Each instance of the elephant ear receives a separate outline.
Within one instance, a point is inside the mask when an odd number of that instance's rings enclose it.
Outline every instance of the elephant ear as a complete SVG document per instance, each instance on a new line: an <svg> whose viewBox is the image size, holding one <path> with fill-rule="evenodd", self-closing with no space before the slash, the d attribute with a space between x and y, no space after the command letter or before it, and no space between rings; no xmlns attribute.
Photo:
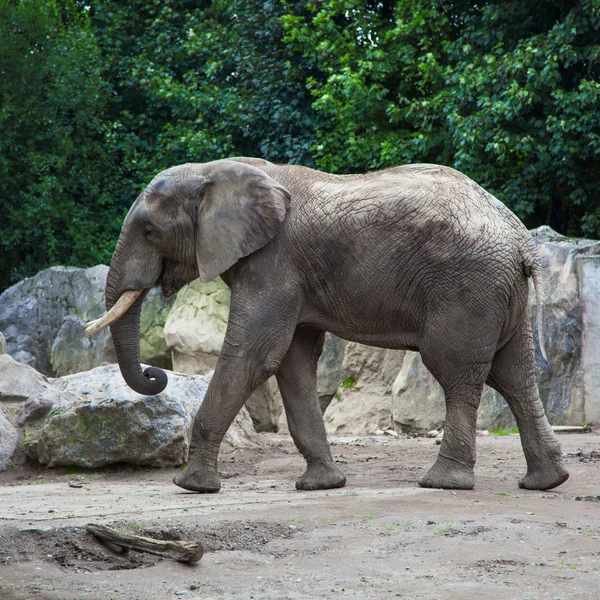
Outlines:
<svg viewBox="0 0 600 600"><path fill-rule="evenodd" d="M249 164L226 160L213 163L208 172L208 179L203 187L202 196L198 206L196 238L196 258L200 279L205 282L210 281L228 269L240 259L256 251L265 245L276 235L283 220L290 202L290 193L282 186L257 167Z"/></svg>

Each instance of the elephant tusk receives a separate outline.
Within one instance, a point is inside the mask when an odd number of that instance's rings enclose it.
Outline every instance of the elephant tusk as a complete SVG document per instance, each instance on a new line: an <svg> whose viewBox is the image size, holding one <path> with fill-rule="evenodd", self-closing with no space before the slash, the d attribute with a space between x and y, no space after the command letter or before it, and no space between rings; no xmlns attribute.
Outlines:
<svg viewBox="0 0 600 600"><path fill-rule="evenodd" d="M132 306L143 291L144 290L130 290L123 293L114 305L105 315L98 319L87 323L84 333L88 337L98 332L117 321Z"/></svg>

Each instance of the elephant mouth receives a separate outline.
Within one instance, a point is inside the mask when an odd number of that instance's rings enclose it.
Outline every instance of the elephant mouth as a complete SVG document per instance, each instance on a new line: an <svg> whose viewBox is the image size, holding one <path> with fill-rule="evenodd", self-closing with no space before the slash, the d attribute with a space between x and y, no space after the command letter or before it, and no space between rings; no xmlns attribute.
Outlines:
<svg viewBox="0 0 600 600"><path fill-rule="evenodd" d="M124 315L131 307L145 290L140 289L138 290L129 290L124 292L110 310L103 316L91 322L87 323L84 333L88 337L95 334L114 323Z"/></svg>

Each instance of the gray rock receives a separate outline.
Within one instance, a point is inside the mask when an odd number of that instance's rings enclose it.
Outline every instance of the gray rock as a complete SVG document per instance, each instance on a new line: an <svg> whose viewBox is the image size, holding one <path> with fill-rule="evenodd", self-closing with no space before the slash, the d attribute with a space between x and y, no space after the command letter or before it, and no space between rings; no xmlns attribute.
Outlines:
<svg viewBox="0 0 600 600"><path fill-rule="evenodd" d="M77 465L85 467L97 467L118 462L160 467L180 465L187 460L190 430L193 418L206 393L209 377L192 376L169 372L169 384L163 393L155 396L142 396L134 392L125 384L116 364L54 380L53 384L63 392L69 392L77 396L77 400L53 407L39 438L37 449L39 461L50 466L65 465ZM236 446L257 444L257 438L246 410L242 410L227 434L224 443Z"/></svg>
<svg viewBox="0 0 600 600"><path fill-rule="evenodd" d="M12 455L14 455L17 448L19 435L17 430L8 420L0 408L0 470L2 470L10 464Z"/></svg>
<svg viewBox="0 0 600 600"><path fill-rule="evenodd" d="M8 354L1 354L0 359L0 411L3 415L20 434L17 440L13 440L12 434L7 433L7 445L3 445L2 433L0 431L0 446L11 449L11 462L16 464L23 461L26 455L36 456L29 451L36 446L38 436L46 414L52 406L67 400L59 390L52 386L46 378L30 366L18 363Z"/></svg>
<svg viewBox="0 0 600 600"><path fill-rule="evenodd" d="M98 317L105 313L104 291L108 267L100 265L86 269L67 267L52 267L11 287L0 296L0 328L5 334L8 353L19 362L29 365L46 375L61 375L88 370L95 366L114 362L116 358L109 330L104 330L90 338L83 336L85 323ZM152 290L144 304L141 317L141 332L143 336L141 355L143 361L165 367L170 365L170 355L161 332L170 306L175 300L165 298L156 290Z"/></svg>
<svg viewBox="0 0 600 600"><path fill-rule="evenodd" d="M51 361L52 371L57 377L89 370L99 365L112 363L116 362L116 355L110 334L110 330L106 328L94 336L86 337L84 333L87 320L75 315L66 315L52 345L51 354Z"/></svg>
<svg viewBox="0 0 600 600"><path fill-rule="evenodd" d="M153 288L143 302L140 320L140 354L142 362L166 369L173 369L171 353L166 342L164 328L169 314L176 300L176 296L165 298L160 288Z"/></svg>
<svg viewBox="0 0 600 600"><path fill-rule="evenodd" d="M87 269L81 269L70 267L52 267L41 272L32 278L21 281L4 292L0 297L0 329L6 334L7 352L19 362L30 365L46 375L52 375L55 371L52 364L52 349L54 341L68 315L74 315L85 321L97 318L104 312L104 286L108 267L102 265Z"/></svg>
<svg viewBox="0 0 600 600"><path fill-rule="evenodd" d="M1 331L0 334L0 355L5 353L6 351L6 341L4 336Z"/></svg>
<svg viewBox="0 0 600 600"><path fill-rule="evenodd" d="M183 373L204 374L214 369L223 343L228 320L230 293L229 289L220 279L207 283L196 280L183 287L178 293L165 325L164 332L167 345L172 353L174 370Z"/></svg>
<svg viewBox="0 0 600 600"><path fill-rule="evenodd" d="M67 393L61 393L55 386L50 389L42 393L32 395L28 400L21 404L16 414L16 425L20 427L37 424L43 421L53 407L58 404L75 400L75 397Z"/></svg>
<svg viewBox="0 0 600 600"><path fill-rule="evenodd" d="M537 380L541 398L551 425L578 425L585 419L583 374L581 361L582 335L582 302L580 297L577 272L578 258L600 255L600 242L593 240L574 239L561 236L548 227L541 227L531 232L541 255L545 288L545 304L546 316L544 334L549 362L544 361L538 349L537 335L533 335L536 352ZM530 313L534 333L537 325L534 294L530 292Z"/></svg>
<svg viewBox="0 0 600 600"><path fill-rule="evenodd" d="M208 283L203 283L199 280L195 280L180 290L165 325L165 337L172 354L174 371L190 374L205 374L215 368L224 339L229 313L230 289L218 278ZM277 424L282 411L282 406L276 381L272 378L256 390L245 404L257 431L270 431L277 430Z"/></svg>
<svg viewBox="0 0 600 600"><path fill-rule="evenodd" d="M8 354L0 354L0 404L6 405L10 403L20 403L25 401L35 394L39 394L52 389L46 377L39 373L30 366L21 364L16 361Z"/></svg>
<svg viewBox="0 0 600 600"><path fill-rule="evenodd" d="M392 416L395 430L407 433L414 432L424 432L443 427L445 419L445 399L443 389L424 365L418 352L407 351L403 360L401 369L393 384L392 391Z"/></svg>
<svg viewBox="0 0 600 600"><path fill-rule="evenodd" d="M324 416L327 433L339 435L360 434L371 434L378 430L388 430L393 428L392 413L392 383L402 364L404 351L380 349L351 342L346 345L342 369L343 381L337 395L326 410Z"/></svg>
<svg viewBox="0 0 600 600"><path fill-rule="evenodd" d="M581 364L585 413L585 420L586 424L600 425L600 256L578 258L578 272L580 300L582 311L582 331Z"/></svg>
<svg viewBox="0 0 600 600"><path fill-rule="evenodd" d="M346 343L345 341L327 332L325 339L323 350L317 366L317 391L322 412L324 413L332 400L343 378L342 373L342 368Z"/></svg>

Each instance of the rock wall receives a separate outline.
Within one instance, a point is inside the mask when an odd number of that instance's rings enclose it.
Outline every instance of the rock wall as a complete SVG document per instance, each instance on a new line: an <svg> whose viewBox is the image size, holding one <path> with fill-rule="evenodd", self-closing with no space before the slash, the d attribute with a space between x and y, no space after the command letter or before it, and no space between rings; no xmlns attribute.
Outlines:
<svg viewBox="0 0 600 600"><path fill-rule="evenodd" d="M392 407L392 385L396 375L401 367L405 352L396 350L387 350L350 342L346 346L341 368L342 382L337 394L325 411L324 418L328 434L342 435L349 434L370 434L380 430L393 430Z"/></svg>

